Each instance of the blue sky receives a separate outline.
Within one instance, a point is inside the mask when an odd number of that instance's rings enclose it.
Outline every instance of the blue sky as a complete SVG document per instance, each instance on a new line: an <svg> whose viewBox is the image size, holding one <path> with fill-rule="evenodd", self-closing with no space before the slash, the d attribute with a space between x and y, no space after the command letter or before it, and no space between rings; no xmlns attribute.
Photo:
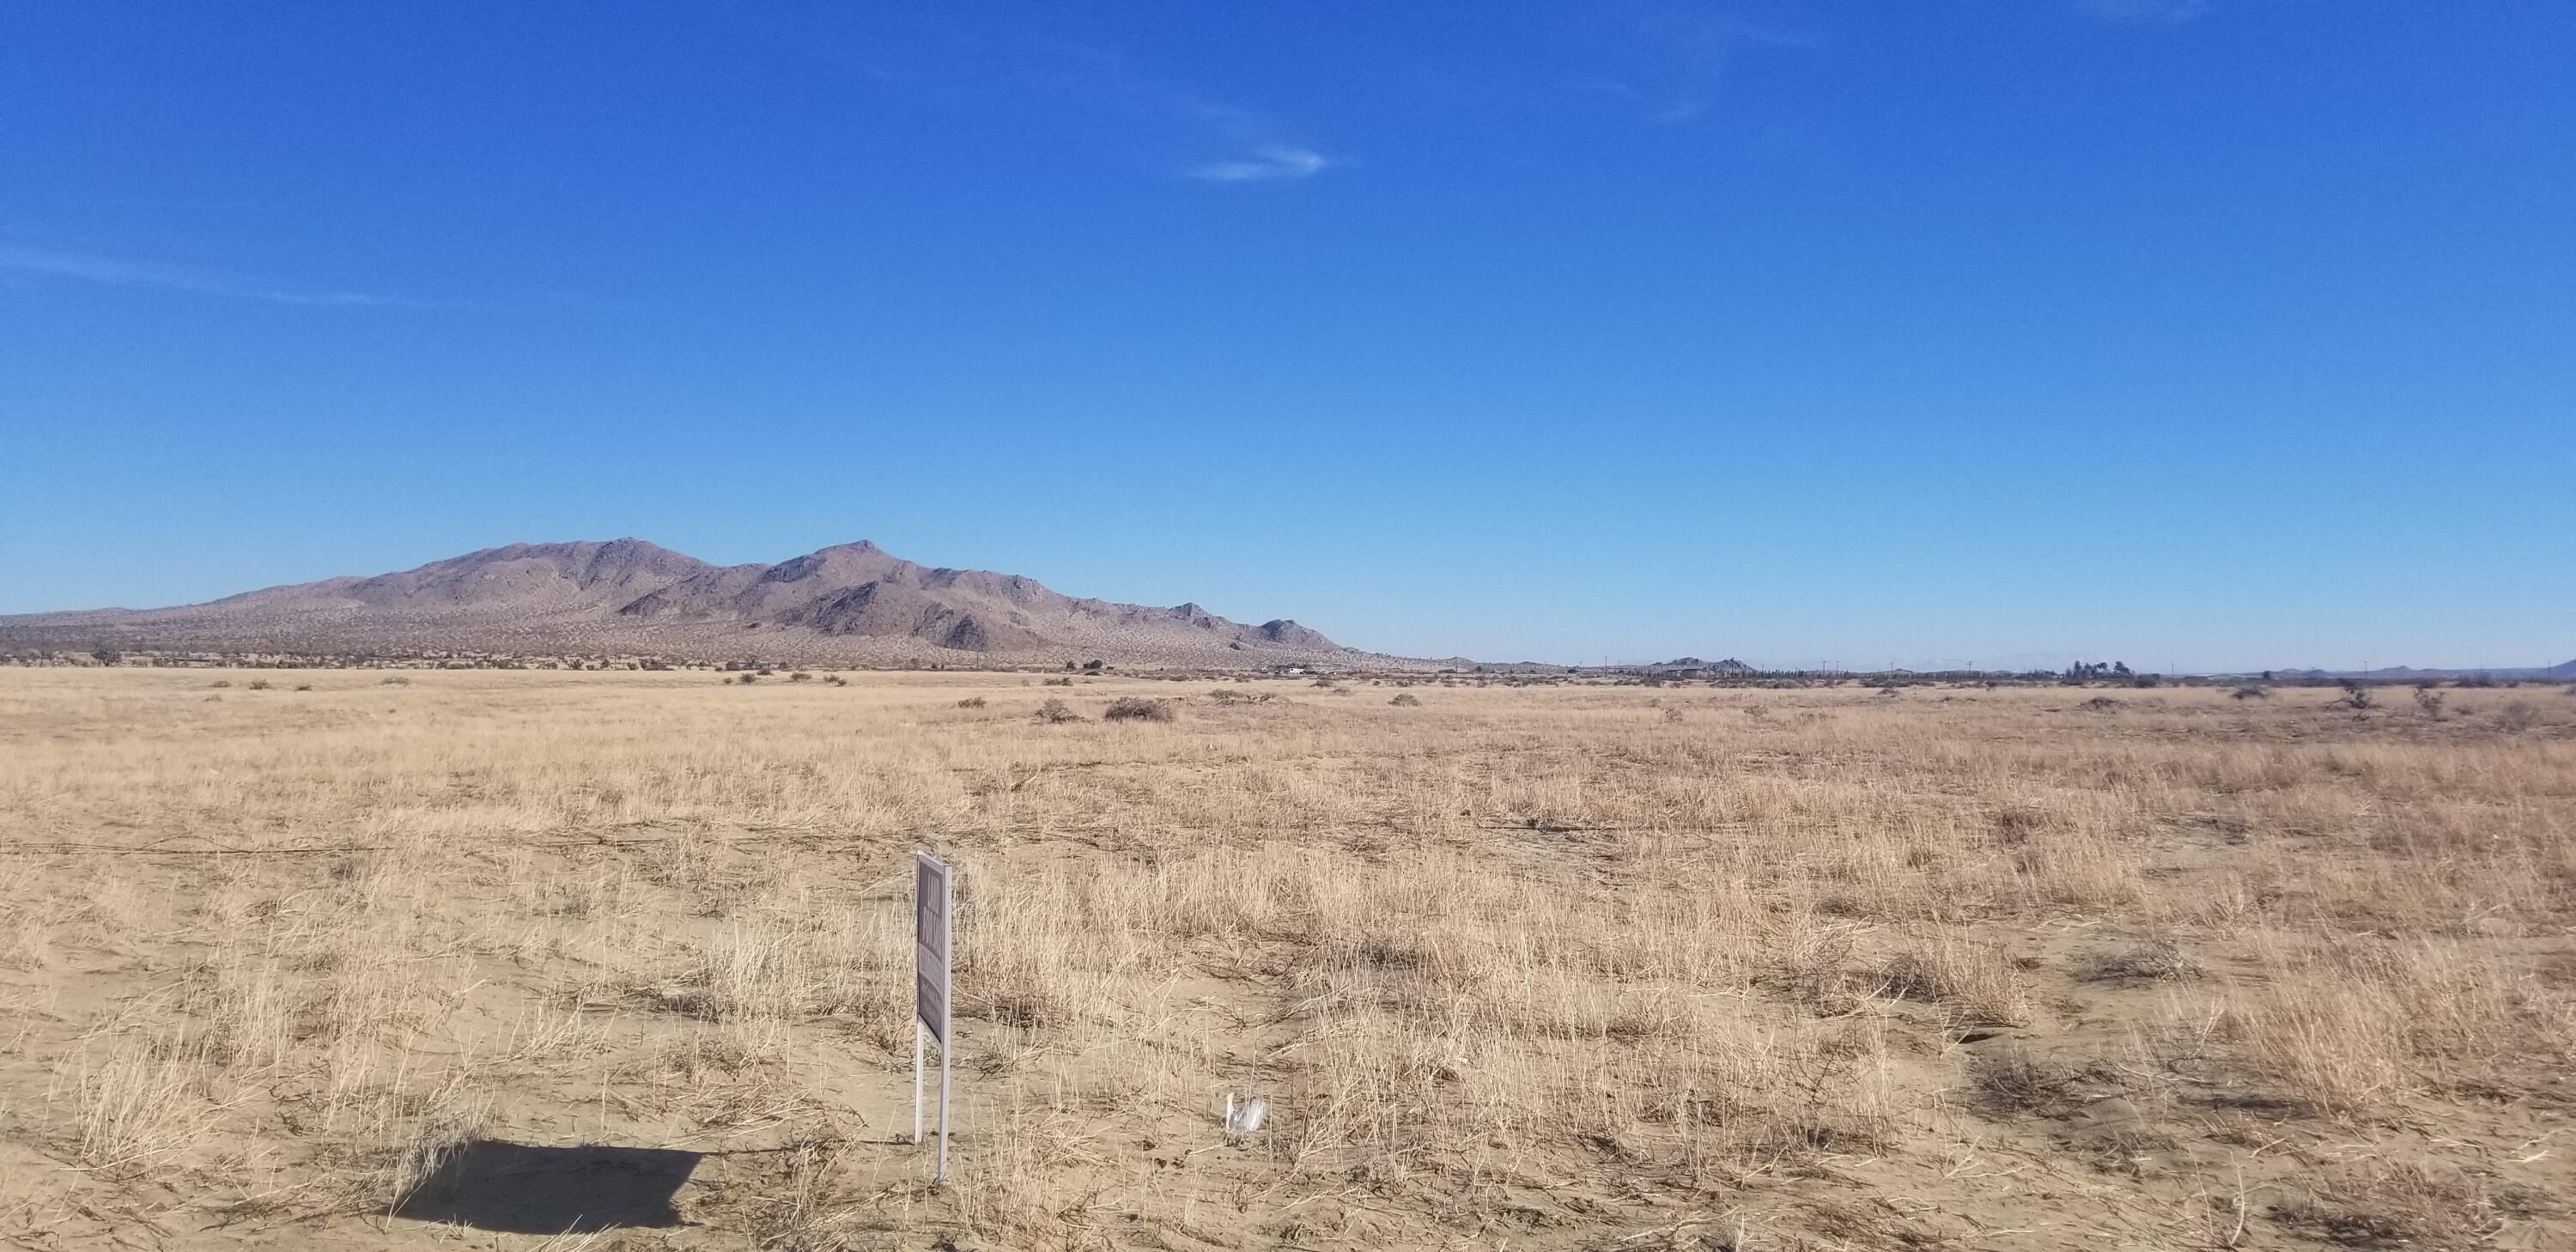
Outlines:
<svg viewBox="0 0 2576 1252"><path fill-rule="evenodd" d="M1024 572L1072 593L1305 620L1349 644L1400 652L1569 660L1734 655L1774 663L2003 662L2093 654L2149 667L2549 663L2576 655L2576 461L2576 6L2548 3L2045 0L1811 4L124 5L0 2L0 611L186 602L276 582L391 569L508 541L639 535L714 561L772 560L862 536L919 561Z"/></svg>

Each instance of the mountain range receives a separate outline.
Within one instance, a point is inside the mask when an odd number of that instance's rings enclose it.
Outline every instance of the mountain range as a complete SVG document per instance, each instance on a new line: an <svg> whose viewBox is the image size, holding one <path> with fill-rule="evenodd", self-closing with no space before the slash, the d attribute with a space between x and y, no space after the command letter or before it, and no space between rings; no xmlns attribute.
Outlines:
<svg viewBox="0 0 2576 1252"><path fill-rule="evenodd" d="M1002 663L1097 659L1113 662L1239 667L1366 658L1289 619L1242 625L1189 603L1159 608L1066 596L1022 575L921 566L863 541L832 546L776 564L715 565L639 539L508 545L376 576L347 576L256 590L201 604L145 610L112 609L0 616L0 645L344 653L452 650L523 654L656 655L707 661L755 657L787 663Z"/></svg>
<svg viewBox="0 0 2576 1252"><path fill-rule="evenodd" d="M2438 681L2483 678L2552 682L2576 680L2576 659L2554 665L2463 668L2419 668L2408 666L2381 667L2365 670L2285 669L2269 671L2276 678L2287 680L2333 680L2354 679L2372 682Z"/></svg>

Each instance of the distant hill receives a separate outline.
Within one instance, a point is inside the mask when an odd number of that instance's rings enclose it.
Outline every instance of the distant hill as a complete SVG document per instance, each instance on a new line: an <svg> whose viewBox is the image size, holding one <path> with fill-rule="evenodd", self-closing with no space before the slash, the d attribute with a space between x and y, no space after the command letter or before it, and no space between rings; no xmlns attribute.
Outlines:
<svg viewBox="0 0 2576 1252"><path fill-rule="evenodd" d="M348 576L252 591L203 604L137 611L120 609L0 616L0 646L220 649L298 653L441 650L529 653L636 654L715 660L755 657L795 663L1102 661L1238 667L1368 659L1289 619L1242 625L1191 604L1157 608L1067 596L1020 575L921 566L862 541L830 547L780 563L717 566L636 538L607 541L508 545L373 577Z"/></svg>
<svg viewBox="0 0 2576 1252"><path fill-rule="evenodd" d="M1712 662L1693 656L1686 656L1650 664L1642 668L1661 671L1704 671L1713 675L1741 675L1755 672L1754 667L1738 659L1730 658Z"/></svg>
<svg viewBox="0 0 2576 1252"><path fill-rule="evenodd" d="M2444 681L2478 678L2531 681L2576 681L2576 659L2545 667L2418 668L2409 666L2380 667L2367 670L2329 670L2318 668L2281 669L2266 672L2284 681L2334 681L2353 679L2375 682Z"/></svg>

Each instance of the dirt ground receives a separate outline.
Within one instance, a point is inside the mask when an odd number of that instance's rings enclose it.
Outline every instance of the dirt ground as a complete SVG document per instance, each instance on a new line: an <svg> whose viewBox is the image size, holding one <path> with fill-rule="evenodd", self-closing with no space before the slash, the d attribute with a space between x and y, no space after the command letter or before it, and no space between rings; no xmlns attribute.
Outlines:
<svg viewBox="0 0 2576 1252"><path fill-rule="evenodd" d="M0 669L0 1238L15 1247L514 1248L1810 1249L2561 1248L2575 1246L2576 700L2556 687L2383 691L2357 711L2328 690L1618 687L1350 679L1337 683L868 673L728 684L711 674ZM948 1185L912 1143L911 854L920 848L958 867L956 1130ZM1229 1092L1273 1102L1259 1132L1229 1137L1217 1116ZM1117 698L1166 702L1144 717L1103 720Z"/></svg>

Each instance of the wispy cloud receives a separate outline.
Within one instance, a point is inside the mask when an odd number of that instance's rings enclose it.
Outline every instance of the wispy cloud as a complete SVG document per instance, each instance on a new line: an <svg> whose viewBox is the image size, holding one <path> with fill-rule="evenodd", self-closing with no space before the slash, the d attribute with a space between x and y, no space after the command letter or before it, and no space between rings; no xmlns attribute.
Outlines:
<svg viewBox="0 0 2576 1252"><path fill-rule="evenodd" d="M2097 16L2113 21L2147 23L2180 23L2201 17L2209 9L2208 0L2081 0L2082 7Z"/></svg>
<svg viewBox="0 0 2576 1252"><path fill-rule="evenodd" d="M1290 130L1264 113L1144 74L1122 54L1090 44L1056 41L1039 45L1046 55L1056 59L1064 87L1077 93L1105 99L1122 111L1152 119L1164 126L1178 124L1193 145L1222 145L1242 154L1190 167L1185 176L1200 181L1223 183L1302 180L1326 170L1332 163L1312 146L1292 139Z"/></svg>
<svg viewBox="0 0 2576 1252"><path fill-rule="evenodd" d="M429 307L427 302L369 293L301 288L199 270L153 264L91 254L43 248L0 246L0 274L120 287L157 290L292 306L359 308Z"/></svg>
<svg viewBox="0 0 2576 1252"><path fill-rule="evenodd" d="M1309 149L1275 145L1262 148L1250 159L1221 161L1196 167L1188 176L1200 180L1218 182L1240 182L1294 180L1308 178L1326 169L1330 163L1322 155Z"/></svg>
<svg viewBox="0 0 2576 1252"><path fill-rule="evenodd" d="M1637 110L1649 120L1672 126L1692 122L1706 114L1727 80L1735 60L1747 48L1804 50L1824 46L1829 38L1820 32L1759 24L1730 14L1656 5L1595 27L1590 36L1596 54L1612 72L1573 83L1576 90L1608 96Z"/></svg>
<svg viewBox="0 0 2576 1252"><path fill-rule="evenodd" d="M1123 51L1070 33L1025 30L1017 23L998 29L960 10L933 8L906 16L878 9L845 19L799 43L809 55L860 71L875 88L942 107L1025 118L1076 139L1107 121L1120 148L1153 152L1142 163L1163 174L1217 185L1302 180L1340 165L1298 125L1156 70Z"/></svg>

